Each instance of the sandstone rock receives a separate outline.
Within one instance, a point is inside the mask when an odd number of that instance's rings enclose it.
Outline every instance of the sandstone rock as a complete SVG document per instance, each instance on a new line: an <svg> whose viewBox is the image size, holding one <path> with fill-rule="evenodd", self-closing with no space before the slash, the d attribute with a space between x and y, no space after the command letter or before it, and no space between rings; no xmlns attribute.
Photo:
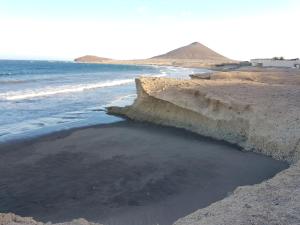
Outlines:
<svg viewBox="0 0 300 225"><path fill-rule="evenodd" d="M70 222L60 223L52 224L51 222L47 223L38 222L33 219L34 218L28 217L21 217L11 213L3 214L5 213L0 213L0 225L100 225L102 224L91 223L87 221L84 219L77 219Z"/></svg>
<svg viewBox="0 0 300 225"><path fill-rule="evenodd" d="M207 136L237 144L247 150L259 152L273 157L277 159L285 160L292 162L299 160L300 154L300 87L296 85L300 78L300 75L293 84L287 83L278 84L278 79L275 84L271 78L270 83L262 82L255 82L244 79L223 79L203 80L196 79L180 81L175 79L161 78L141 78L136 81L137 85L138 97L133 105L125 108L113 108L109 109L109 113L115 113L124 115L132 119L151 122L183 128Z"/></svg>
<svg viewBox="0 0 300 225"><path fill-rule="evenodd" d="M271 69L254 71L250 68L244 71L217 73L210 76L210 80L196 79L183 81L163 78L141 78L136 81L138 97L132 106L121 108L111 107L109 112L124 115L132 119L179 127L207 136L237 144L246 150L259 152L294 164L289 168L269 180L259 184L251 186L239 187L228 197L177 221L174 225L265 225L293 225L300 224L300 92L300 75L298 71L292 70L277 70Z"/></svg>

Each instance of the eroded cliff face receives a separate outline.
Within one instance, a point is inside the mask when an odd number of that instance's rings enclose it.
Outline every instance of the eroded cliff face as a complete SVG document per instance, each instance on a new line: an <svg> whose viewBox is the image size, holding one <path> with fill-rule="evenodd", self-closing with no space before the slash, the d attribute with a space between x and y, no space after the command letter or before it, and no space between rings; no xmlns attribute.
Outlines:
<svg viewBox="0 0 300 225"><path fill-rule="evenodd" d="M288 70L263 71L254 73L247 71L231 73L218 73L211 76L209 80L197 79L181 81L172 79L160 78L142 78L136 80L138 97L132 106L122 108L114 107L108 108L109 112L124 115L132 119L179 127L207 136L237 144L245 149L254 151L269 155L277 159L286 160L294 164L292 166L269 180L259 184L251 186L239 187L228 197L177 221L174 225L258 225L262 224L275 225L293 225L300 224L300 122L300 78L298 71Z"/></svg>
<svg viewBox="0 0 300 225"><path fill-rule="evenodd" d="M262 83L242 80L188 80L182 81L173 79L161 78L141 78L136 80L138 97L133 105L125 108L109 108L109 112L114 113L121 114L135 120L144 121L183 128L207 136L237 144L247 150L257 151L275 158L294 162L299 159L300 145L300 90L298 85L282 85Z"/></svg>

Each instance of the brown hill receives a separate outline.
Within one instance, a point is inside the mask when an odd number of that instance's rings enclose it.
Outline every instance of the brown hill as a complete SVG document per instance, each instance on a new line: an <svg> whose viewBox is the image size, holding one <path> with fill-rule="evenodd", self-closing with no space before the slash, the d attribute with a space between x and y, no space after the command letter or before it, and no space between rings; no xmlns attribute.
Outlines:
<svg viewBox="0 0 300 225"><path fill-rule="evenodd" d="M74 61L77 62L81 62L90 63L97 62L95 63L99 62L102 62L111 60L112 59L100 57L91 55L85 55L87 56L83 56L75 59Z"/></svg>
<svg viewBox="0 0 300 225"><path fill-rule="evenodd" d="M229 59L221 55L207 47L197 42L192 43L192 44L176 49L165 54L153 57L152 59L182 59L187 60L185 59L200 60L223 60L228 61Z"/></svg>

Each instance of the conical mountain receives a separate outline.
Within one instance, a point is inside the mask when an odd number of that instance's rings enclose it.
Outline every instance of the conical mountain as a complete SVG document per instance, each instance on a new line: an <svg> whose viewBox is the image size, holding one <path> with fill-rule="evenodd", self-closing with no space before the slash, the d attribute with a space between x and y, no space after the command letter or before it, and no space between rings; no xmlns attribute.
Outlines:
<svg viewBox="0 0 300 225"><path fill-rule="evenodd" d="M196 42L192 43L192 44L176 49L165 54L153 57L152 59L180 59L205 60L229 60L229 59L214 51L200 43Z"/></svg>
<svg viewBox="0 0 300 225"><path fill-rule="evenodd" d="M75 59L74 61L77 62L85 62L89 63L96 62L101 62L109 60L110 60L112 59L101 57L100 57L92 55L86 55Z"/></svg>

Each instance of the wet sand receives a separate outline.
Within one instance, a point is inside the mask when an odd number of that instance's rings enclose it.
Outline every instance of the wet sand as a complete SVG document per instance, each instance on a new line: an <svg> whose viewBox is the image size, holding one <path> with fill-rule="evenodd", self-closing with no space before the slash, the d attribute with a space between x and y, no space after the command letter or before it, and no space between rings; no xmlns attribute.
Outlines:
<svg viewBox="0 0 300 225"><path fill-rule="evenodd" d="M238 186L258 183L273 176L280 171L287 168L287 164L258 154L241 151L238 147L225 143L202 137L184 130L128 121L113 124L79 129L71 131L56 133L28 141L8 144L0 146L0 212L12 212L22 216L31 216L40 221L62 222L81 217L89 220L107 225L169 225L179 218L225 197Z"/></svg>

